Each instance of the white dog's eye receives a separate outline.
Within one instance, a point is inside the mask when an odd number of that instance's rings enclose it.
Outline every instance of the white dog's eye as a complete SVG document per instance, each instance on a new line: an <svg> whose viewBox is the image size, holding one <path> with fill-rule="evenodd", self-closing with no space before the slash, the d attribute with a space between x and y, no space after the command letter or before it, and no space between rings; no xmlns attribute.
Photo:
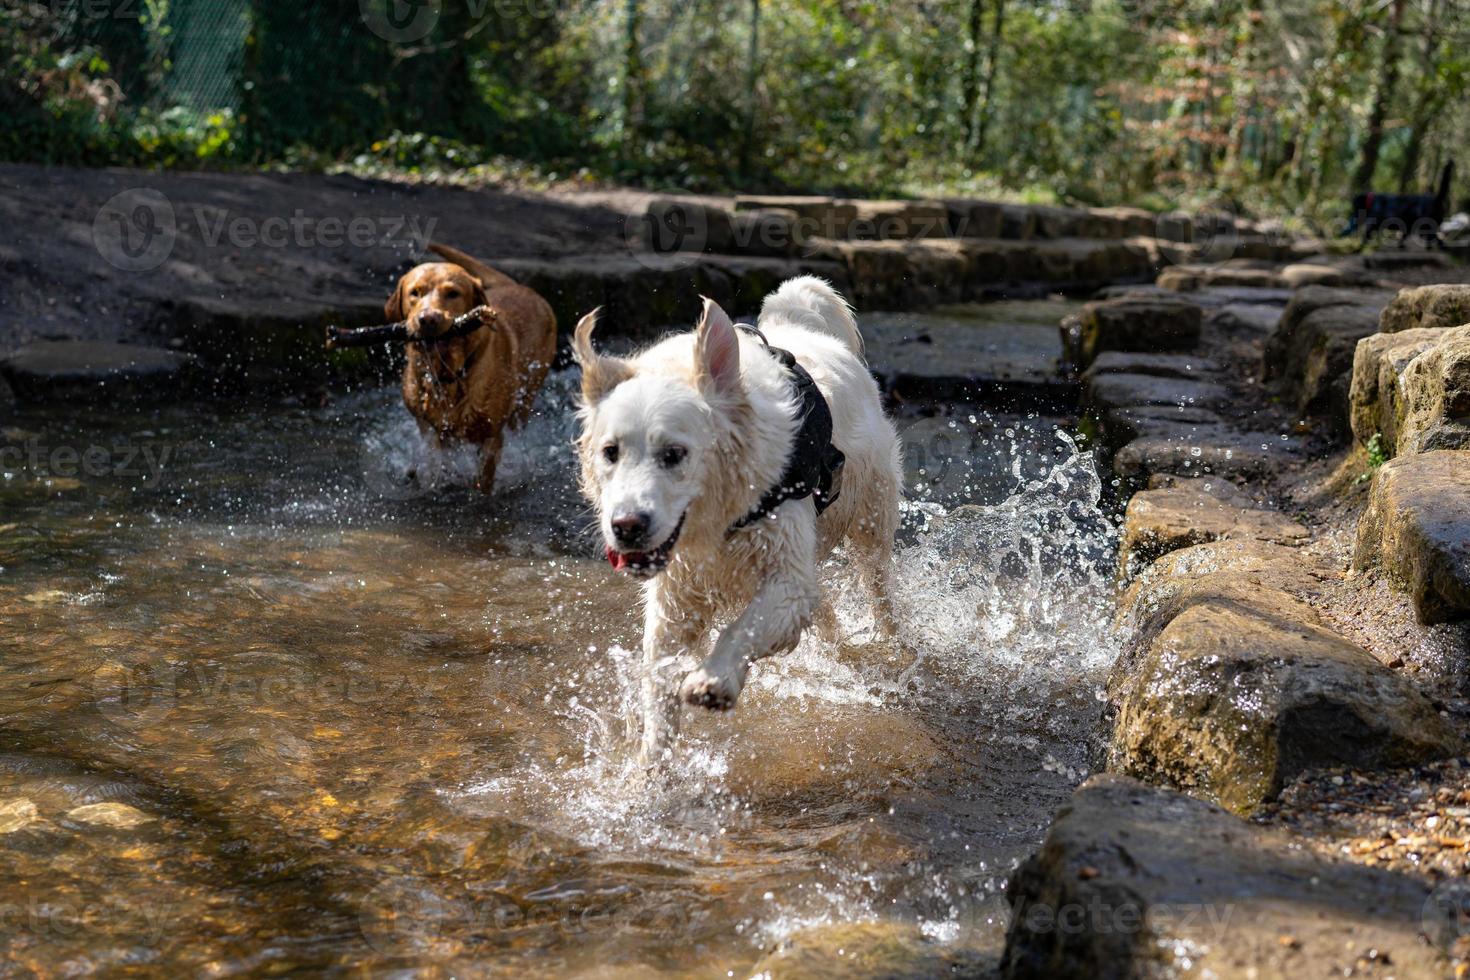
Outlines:
<svg viewBox="0 0 1470 980"><path fill-rule="evenodd" d="M688 450L678 446L668 446L658 452L659 464L665 468L673 468L679 465L685 458Z"/></svg>
<svg viewBox="0 0 1470 980"><path fill-rule="evenodd" d="M609 444L603 447L602 454L605 460L610 464L616 464L619 457L619 447L615 444Z"/></svg>

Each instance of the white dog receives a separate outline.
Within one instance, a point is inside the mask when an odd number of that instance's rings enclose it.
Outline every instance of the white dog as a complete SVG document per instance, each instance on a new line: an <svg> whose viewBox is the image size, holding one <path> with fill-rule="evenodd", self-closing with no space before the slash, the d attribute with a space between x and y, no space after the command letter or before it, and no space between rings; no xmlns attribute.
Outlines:
<svg viewBox="0 0 1470 980"><path fill-rule="evenodd" d="M677 693L688 703L716 709L733 708L753 661L791 650L816 616L828 636L835 636L835 617L819 590L817 565L843 541L873 599L879 629L894 636L891 558L902 478L897 437L862 357L862 340L849 305L828 283L810 276L790 279L764 301L757 329L736 326L718 305L707 299L696 332L672 336L629 360L600 355L590 345L597 311L583 318L575 330L574 351L582 370L580 457L584 492L597 509L608 560L617 568L645 580L643 758L655 759L678 726L678 699L659 674L664 666L704 655L712 628L726 624L702 664L685 677Z"/></svg>

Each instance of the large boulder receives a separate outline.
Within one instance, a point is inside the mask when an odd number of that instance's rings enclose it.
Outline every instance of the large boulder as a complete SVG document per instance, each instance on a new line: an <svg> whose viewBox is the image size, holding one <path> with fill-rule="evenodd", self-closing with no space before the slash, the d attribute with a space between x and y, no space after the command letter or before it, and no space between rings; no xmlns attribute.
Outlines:
<svg viewBox="0 0 1470 980"><path fill-rule="evenodd" d="M1360 570L1380 565L1391 581L1408 592L1421 621L1427 624L1470 618L1470 452L1440 450L1396 457L1380 467L1374 476L1367 508L1360 520L1353 563Z"/></svg>
<svg viewBox="0 0 1470 980"><path fill-rule="evenodd" d="M1172 352L1192 350L1199 344L1202 312L1199 306L1186 300L1157 297L1125 297L1088 303L1079 315L1075 337L1064 337L1064 344L1070 344L1076 367L1086 369L1102 351L1150 352Z"/></svg>
<svg viewBox="0 0 1470 980"><path fill-rule="evenodd" d="M1197 546L1169 554L1149 568L1130 592L1127 616L1130 638L1108 681L1108 703L1115 720L1107 752L1109 769L1173 786L1245 815L1278 793L1286 782L1305 769L1322 766L1389 767L1452 755L1462 747L1451 725L1407 679L1324 625L1316 609L1300 596L1313 594L1315 569L1293 549L1255 542L1233 541Z"/></svg>
<svg viewBox="0 0 1470 980"><path fill-rule="evenodd" d="M1399 379L1407 365L1422 352L1435 345L1443 336L1444 330L1415 328L1396 333L1376 333L1360 340L1355 351L1349 397L1349 407L1351 426L1357 443L1366 447L1377 436L1379 451L1389 458L1396 452L1397 421L1403 409Z"/></svg>
<svg viewBox="0 0 1470 980"><path fill-rule="evenodd" d="M1396 295L1383 312L1381 328L1384 332L1397 332L1417 328L1451 327L1470 323L1470 284L1446 284L1442 285L1430 285L1402 290Z"/></svg>
<svg viewBox="0 0 1470 980"><path fill-rule="evenodd" d="M1398 395L1403 403L1395 408L1396 447L1403 452L1421 452L1440 449L1470 449L1470 325L1444 330L1436 343L1414 356L1403 368L1398 380Z"/></svg>
<svg viewBox="0 0 1470 980"><path fill-rule="evenodd" d="M1017 980L1086 977L1127 980L1179 975L1218 977L1226 980L1313 975L1382 975L1374 967L1381 963L1395 976L1446 976L1449 963L1439 948L1423 940L1424 911L1432 892L1416 878L1315 856L1286 834L1257 827L1205 802L1119 776L1103 775L1090 778L1058 813L1039 850L1013 873L1006 893L1013 908L1000 975Z"/></svg>

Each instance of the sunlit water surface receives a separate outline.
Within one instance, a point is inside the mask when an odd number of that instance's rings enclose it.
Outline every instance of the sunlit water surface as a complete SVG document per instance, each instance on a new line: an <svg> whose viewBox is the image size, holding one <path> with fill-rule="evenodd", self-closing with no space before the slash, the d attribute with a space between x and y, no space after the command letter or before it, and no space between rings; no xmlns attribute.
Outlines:
<svg viewBox="0 0 1470 980"><path fill-rule="evenodd" d="M1004 930L1004 876L1039 840L1050 815L1083 776L1102 672L1111 658L1106 628L1112 536L1090 466L1047 420L962 413L914 428L899 568L904 625L918 659L876 645L838 557L827 570L848 637L835 649L809 638L790 656L761 664L734 714L691 716L671 770L651 779L633 764L624 732L639 625L634 587L603 565L573 484L569 374L555 375L529 428L512 439L493 499L466 490L470 459L429 460L391 388L342 397L326 408L213 406L134 415L102 410L26 414L4 431L0 508L0 960L46 974L131 970L209 974L428 967L448 975L745 975L764 954L807 925L890 919L917 924L935 942L995 951ZM124 803L109 827L82 805Z"/></svg>

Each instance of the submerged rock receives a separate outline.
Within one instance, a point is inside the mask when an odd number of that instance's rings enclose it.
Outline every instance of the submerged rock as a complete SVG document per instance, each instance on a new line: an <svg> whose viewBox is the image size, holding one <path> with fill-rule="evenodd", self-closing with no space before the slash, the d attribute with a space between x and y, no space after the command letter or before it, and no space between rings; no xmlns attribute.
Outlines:
<svg viewBox="0 0 1470 980"><path fill-rule="evenodd" d="M890 922L860 922L819 926L801 930L782 943L779 949L758 961L751 975L778 980L847 980L926 980L937 976L980 975L985 959L974 951L928 940L915 925Z"/></svg>
<svg viewBox="0 0 1470 980"><path fill-rule="evenodd" d="M40 819L35 803L27 798L8 799L0 802L0 835L12 833L28 826Z"/></svg>
<svg viewBox="0 0 1470 980"><path fill-rule="evenodd" d="M118 802L105 802L78 806L68 811L66 817L70 820L95 826L117 829L131 829L154 820L155 818L134 807Z"/></svg>
<svg viewBox="0 0 1470 980"><path fill-rule="evenodd" d="M1440 451L1398 456L1377 469L1370 492L1369 504L1359 523L1354 559L1355 568L1364 569L1381 565L1389 579L1408 592L1422 623L1438 623L1470 617L1470 451Z"/></svg>
<svg viewBox="0 0 1470 980"><path fill-rule="evenodd" d="M1368 954L1400 976L1439 976L1448 967L1442 951L1421 938L1429 886L1414 878L1310 855L1283 834L1256 827L1208 803L1118 776L1104 775L1090 778L1058 813L1040 849L1015 871L1007 893L1013 909L1000 975L1015 979L1070 977L1139 978L1182 974L1236 978L1352 974Z"/></svg>

